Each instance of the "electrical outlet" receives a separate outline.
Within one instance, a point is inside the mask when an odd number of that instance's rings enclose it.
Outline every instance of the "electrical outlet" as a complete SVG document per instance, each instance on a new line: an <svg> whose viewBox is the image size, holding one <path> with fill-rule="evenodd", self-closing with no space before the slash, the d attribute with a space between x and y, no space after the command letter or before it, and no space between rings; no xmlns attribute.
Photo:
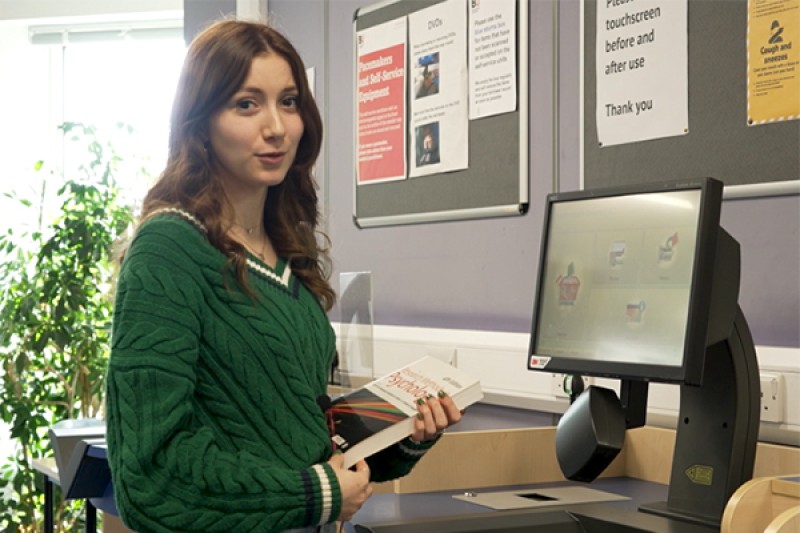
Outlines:
<svg viewBox="0 0 800 533"><path fill-rule="evenodd" d="M571 383L572 375L566 374L551 374L552 377L551 382L551 394L557 398L569 398L571 391ZM582 376L584 384L584 390L593 384L593 379L586 376Z"/></svg>
<svg viewBox="0 0 800 533"><path fill-rule="evenodd" d="M552 374L551 387L551 394L557 398L569 398L569 394L565 388L565 384L567 377L565 374Z"/></svg>
<svg viewBox="0 0 800 533"><path fill-rule="evenodd" d="M783 422L783 409L785 392L784 391L784 377L776 373L762 373L760 375L761 397L761 421L779 423Z"/></svg>

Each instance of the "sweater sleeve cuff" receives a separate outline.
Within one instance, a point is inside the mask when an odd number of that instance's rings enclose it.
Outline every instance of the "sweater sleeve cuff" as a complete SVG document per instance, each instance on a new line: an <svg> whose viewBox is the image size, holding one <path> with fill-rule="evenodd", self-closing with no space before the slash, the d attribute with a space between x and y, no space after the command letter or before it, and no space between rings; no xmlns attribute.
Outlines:
<svg viewBox="0 0 800 533"><path fill-rule="evenodd" d="M440 439L442 434L440 432L432 439L420 442L416 442L409 437L407 437L399 442L398 445L400 450L403 455L410 459L418 459L423 455Z"/></svg>
<svg viewBox="0 0 800 533"><path fill-rule="evenodd" d="M320 525L335 521L341 512L341 491L335 473L328 463L320 463L303 472L304 480L308 479L311 483L305 483L306 490L307 516L306 524L311 525Z"/></svg>

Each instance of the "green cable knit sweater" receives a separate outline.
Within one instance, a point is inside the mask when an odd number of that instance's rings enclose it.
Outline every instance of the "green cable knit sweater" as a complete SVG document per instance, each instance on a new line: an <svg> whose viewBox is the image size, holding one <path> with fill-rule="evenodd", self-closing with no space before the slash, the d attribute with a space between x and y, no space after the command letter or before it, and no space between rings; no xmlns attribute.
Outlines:
<svg viewBox="0 0 800 533"><path fill-rule="evenodd" d="M325 417L316 400L326 392L326 381L335 351L335 336L321 305L281 260L274 270L251 256L248 261L249 284L258 297L254 300L239 289L232 271L223 277L225 257L205 239L203 226L186 212L169 209L141 225L120 271L114 313L112 351L107 380L107 442L116 503L124 522L139 533L184 532L274 532L335 521L341 509L341 493L335 474L326 462L332 452ZM415 444L409 438L369 459L373 482L406 475L432 443Z"/></svg>

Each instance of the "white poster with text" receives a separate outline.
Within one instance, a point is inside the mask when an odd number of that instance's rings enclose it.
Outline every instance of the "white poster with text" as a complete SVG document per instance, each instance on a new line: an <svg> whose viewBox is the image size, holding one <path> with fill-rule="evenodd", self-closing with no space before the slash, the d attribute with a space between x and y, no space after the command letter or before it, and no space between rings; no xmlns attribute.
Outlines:
<svg viewBox="0 0 800 533"><path fill-rule="evenodd" d="M410 124L410 176L421 176L468 168L468 105L467 72L467 3L463 0L449 0L443 3L409 14Z"/></svg>
<svg viewBox="0 0 800 533"><path fill-rule="evenodd" d="M596 116L598 140L601 146L608 146L686 134L688 130L688 0L597 0L596 71Z"/></svg>
<svg viewBox="0 0 800 533"><path fill-rule="evenodd" d="M470 88L469 99L470 120L514 111L517 105L516 72L516 0L471 1L469 13L469 72Z"/></svg>

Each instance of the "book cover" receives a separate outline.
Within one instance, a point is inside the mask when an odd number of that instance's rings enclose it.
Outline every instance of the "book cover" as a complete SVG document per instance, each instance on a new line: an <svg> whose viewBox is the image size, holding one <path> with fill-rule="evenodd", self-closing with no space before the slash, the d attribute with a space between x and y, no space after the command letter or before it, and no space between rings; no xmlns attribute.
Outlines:
<svg viewBox="0 0 800 533"><path fill-rule="evenodd" d="M432 357L425 357L351 392L333 399L327 411L331 428L332 439L336 448L344 452L346 467L387 447L410 435L413 430L414 418L418 412L417 399L435 396L442 390L452 398L458 408L462 410L483 398L479 381L453 366Z"/></svg>

